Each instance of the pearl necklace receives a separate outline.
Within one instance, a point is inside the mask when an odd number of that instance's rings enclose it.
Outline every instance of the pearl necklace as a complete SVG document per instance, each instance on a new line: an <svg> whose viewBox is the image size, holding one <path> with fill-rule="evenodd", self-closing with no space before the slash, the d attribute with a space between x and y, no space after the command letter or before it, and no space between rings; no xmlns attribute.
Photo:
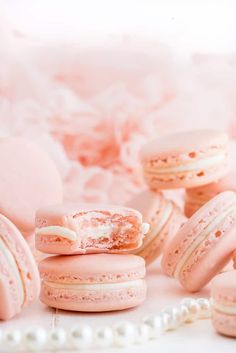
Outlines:
<svg viewBox="0 0 236 353"><path fill-rule="evenodd" d="M118 323L113 327L106 327L92 328L91 326L79 323L67 330L60 328L54 328L49 332L45 329L41 327L37 327L28 329L23 332L15 329L11 330L0 331L0 346L10 351L14 348L36 352L43 349L51 349L55 350L70 349L105 348L114 346L119 347L126 347L135 344L143 344L149 340L153 340L157 338L166 331L174 330L184 323L191 323L198 319L205 319L211 317L211 305L210 300L203 298L194 299L192 298L184 298L179 305L163 309L159 314L146 316L140 323L136 324L127 321Z"/></svg>

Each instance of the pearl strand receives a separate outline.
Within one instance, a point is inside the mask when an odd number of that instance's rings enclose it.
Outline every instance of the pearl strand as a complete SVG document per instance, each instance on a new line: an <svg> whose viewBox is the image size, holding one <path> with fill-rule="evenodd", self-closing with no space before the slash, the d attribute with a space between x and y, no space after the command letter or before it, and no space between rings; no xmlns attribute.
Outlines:
<svg viewBox="0 0 236 353"><path fill-rule="evenodd" d="M184 298L179 305L163 309L159 314L145 316L139 325L127 321L118 323L113 327L100 327L95 329L88 325L82 324L77 324L68 330L61 328L54 328L49 332L45 329L41 327L37 327L28 329L23 332L15 329L11 330L0 331L0 345L3 345L5 349L12 351L12 348L20 348L30 352L36 352L43 349L53 349L54 351L64 349L72 349L105 348L114 346L119 347L125 347L134 344L142 344L150 340L154 340L167 331L176 330L181 324L194 322L199 319L206 319L211 317L211 305L210 300L203 298L193 299L195 298Z"/></svg>

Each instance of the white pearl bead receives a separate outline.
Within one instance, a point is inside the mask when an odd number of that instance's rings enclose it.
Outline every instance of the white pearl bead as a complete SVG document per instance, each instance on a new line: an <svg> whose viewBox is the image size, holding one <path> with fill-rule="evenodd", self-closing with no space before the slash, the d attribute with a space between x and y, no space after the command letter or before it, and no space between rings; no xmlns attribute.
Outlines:
<svg viewBox="0 0 236 353"><path fill-rule="evenodd" d="M48 338L49 343L52 348L60 348L65 344L66 340L66 333L64 329L62 328L55 328L50 331Z"/></svg>
<svg viewBox="0 0 236 353"><path fill-rule="evenodd" d="M194 298L185 298L181 301L181 305L182 304L186 305L189 311L189 315L187 320L185 321L188 322L192 322L198 319L199 317L200 310L200 306Z"/></svg>
<svg viewBox="0 0 236 353"><path fill-rule="evenodd" d="M90 346L92 342L93 336L93 332L92 328L88 325L82 324L78 324L73 327L72 328L70 334L70 339L72 344L74 348L86 348Z"/></svg>
<svg viewBox="0 0 236 353"><path fill-rule="evenodd" d="M150 327L143 323L137 325L136 324L135 331L136 331L135 338L135 343L140 344L144 343L149 340L150 334Z"/></svg>
<svg viewBox="0 0 236 353"><path fill-rule="evenodd" d="M116 325L114 331L114 342L117 346L122 347L128 346L132 344L135 340L135 325L129 322L124 322Z"/></svg>
<svg viewBox="0 0 236 353"><path fill-rule="evenodd" d="M180 325L182 321L181 313L178 307L172 307L170 308L166 308L162 310L162 313L163 319L167 321L166 324L166 329L169 330L173 330L177 329ZM168 318L167 316L168 314ZM165 318L166 316L166 320Z"/></svg>
<svg viewBox="0 0 236 353"><path fill-rule="evenodd" d="M143 323L149 327L149 334L151 339L157 338L158 337L164 333L165 329L162 315L150 315L145 318L144 317Z"/></svg>
<svg viewBox="0 0 236 353"><path fill-rule="evenodd" d="M198 298L196 301L200 307L199 318L204 319L210 318L211 316L211 305L209 300L205 298Z"/></svg>
<svg viewBox="0 0 236 353"><path fill-rule="evenodd" d="M105 327L101 328L98 328L95 333L95 337L94 338L96 347L104 348L107 347L111 346L113 342L113 330L109 327Z"/></svg>
<svg viewBox="0 0 236 353"><path fill-rule="evenodd" d="M36 328L31 328L27 330L26 331L23 338L24 343L27 348L33 351L36 351L43 347L46 342L47 338L47 335L45 329L38 327L34 327Z"/></svg>
<svg viewBox="0 0 236 353"><path fill-rule="evenodd" d="M3 340L3 346L5 343L7 347L17 347L21 342L22 336L20 330L14 329L13 330L9 330L5 331L2 338Z"/></svg>
<svg viewBox="0 0 236 353"><path fill-rule="evenodd" d="M181 315L181 319L183 323L188 321L188 320L190 313L188 307L184 304L180 304L178 307L180 311Z"/></svg>

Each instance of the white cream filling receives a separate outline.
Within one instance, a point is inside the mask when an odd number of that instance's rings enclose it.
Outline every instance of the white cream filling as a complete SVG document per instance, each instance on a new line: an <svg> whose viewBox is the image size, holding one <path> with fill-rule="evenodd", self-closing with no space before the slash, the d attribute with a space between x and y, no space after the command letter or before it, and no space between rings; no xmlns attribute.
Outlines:
<svg viewBox="0 0 236 353"><path fill-rule="evenodd" d="M112 224L108 225L102 225L102 224L95 227L86 227L85 229L79 228L79 227L77 223L76 228L77 228L79 233L82 238L91 237L94 239L98 239L103 237L107 237L105 238L111 237L114 230L114 226ZM72 241L76 241L77 237L77 232L69 228L61 226L46 226L48 227L36 228L35 235L51 235L61 237L68 239ZM150 227L148 223L143 223L141 227L141 231L144 235L148 233ZM122 230L125 231L129 230L132 226L131 224L127 224L127 225L122 227Z"/></svg>
<svg viewBox="0 0 236 353"><path fill-rule="evenodd" d="M198 160L194 162L183 165L177 166L172 167L162 168L157 167L157 171L153 172L153 173L157 174L175 173L178 172L184 172L196 170L203 168L211 168L211 167L221 163L226 159L226 153L222 153L211 157ZM146 170L151 174L153 169L153 168L147 168Z"/></svg>
<svg viewBox="0 0 236 353"><path fill-rule="evenodd" d="M52 235L57 236L68 239L72 241L76 241L77 237L76 232L68 228L61 226L46 226L48 227L36 228L35 232L36 236L39 235Z"/></svg>
<svg viewBox="0 0 236 353"><path fill-rule="evenodd" d="M144 240L143 245L138 249L136 249L134 253L138 254L153 240L159 233L167 222L169 218L171 215L173 208L173 206L171 202L168 202L163 213L162 212L162 217L160 218L158 223L152 226L152 230Z"/></svg>
<svg viewBox="0 0 236 353"><path fill-rule="evenodd" d="M64 289L75 290L82 290L101 291L112 290L142 286L143 284L143 280L141 279L136 279L138 280L120 282L118 283L102 283L92 284L72 283L74 284L68 283L62 283L47 281L43 281L44 284L52 288Z"/></svg>
<svg viewBox="0 0 236 353"><path fill-rule="evenodd" d="M95 227L87 227L84 229L80 229L79 231L80 235L84 238L89 237L87 236L94 238L92 239L106 238L110 238L112 235L114 230L114 226L112 224L108 225L103 225L101 224ZM131 226L132 225L127 225L127 229L129 229Z"/></svg>
<svg viewBox="0 0 236 353"><path fill-rule="evenodd" d="M150 228L150 224L148 223L144 223L146 222L142 223L141 227L141 231L143 235L145 235L149 232Z"/></svg>
<svg viewBox="0 0 236 353"><path fill-rule="evenodd" d="M18 292L17 293L19 297L19 300L21 304L22 306L24 302L24 289L22 281L17 264L14 258L14 257L11 253L2 239L0 237L0 252L6 259L10 267L14 273L17 283Z"/></svg>
<svg viewBox="0 0 236 353"><path fill-rule="evenodd" d="M208 236L217 226L219 224L228 216L233 212L235 213L236 208L236 204L233 204L225 210L220 213L219 216L214 219L199 235L182 255L177 265L174 274L174 278L178 278L180 274L182 269L193 253L197 248Z"/></svg>
<svg viewBox="0 0 236 353"><path fill-rule="evenodd" d="M235 306L231 305L224 305L217 302L213 300L211 300L214 310L215 308L216 310L226 314L232 315L236 315L236 304Z"/></svg>

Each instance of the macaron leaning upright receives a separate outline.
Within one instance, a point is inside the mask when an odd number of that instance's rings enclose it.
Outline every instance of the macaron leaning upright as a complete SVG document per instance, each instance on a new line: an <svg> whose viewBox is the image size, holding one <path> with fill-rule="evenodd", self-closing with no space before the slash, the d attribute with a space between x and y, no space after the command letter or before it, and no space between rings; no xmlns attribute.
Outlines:
<svg viewBox="0 0 236 353"><path fill-rule="evenodd" d="M186 189L185 200L185 215L190 218L194 212L195 212L208 201L219 193L230 190L236 192L236 169L232 169L224 178L209 184L194 188Z"/></svg>
<svg viewBox="0 0 236 353"><path fill-rule="evenodd" d="M177 205L172 201L165 198L163 194L146 190L134 196L134 197L126 203L126 206L137 209L143 216L144 221L151 225L149 232L145 235L142 246L131 252L144 258L147 265L151 264L162 252L163 249L168 241L174 237L178 230L185 222L187 220Z"/></svg>
<svg viewBox="0 0 236 353"><path fill-rule="evenodd" d="M157 191L161 189L188 188L200 186L212 182L221 178L227 174L228 170L228 137L224 132L213 130L198 130L194 131L187 131L160 137L144 145L140 152L141 163L143 167L144 177L151 190Z"/></svg>
<svg viewBox="0 0 236 353"><path fill-rule="evenodd" d="M18 137L8 137L0 139L0 163L1 167L0 180L0 213L4 214L9 219L15 224L25 237L33 233L35 224L35 213L38 208L48 206L51 204L62 202L63 195L61 178L54 163L46 153L35 144L25 139Z"/></svg>
<svg viewBox="0 0 236 353"><path fill-rule="evenodd" d="M88 312L97 312L119 310L130 308L141 304L146 299L145 266L145 261L140 257L133 255L103 254L93 254L89 255L52 256L43 260L39 265L40 274L42 279L42 285L40 298L43 303L49 306L66 310Z"/></svg>
<svg viewBox="0 0 236 353"><path fill-rule="evenodd" d="M126 252L134 250L142 245L144 235L149 231L149 224L143 222L142 214L136 210L126 207L112 205L94 204L75 204L64 204L52 206L38 210L36 214L36 248L43 252L53 254L66 254L64 255L79 254L98 253L107 252L111 253Z"/></svg>
<svg viewBox="0 0 236 353"><path fill-rule="evenodd" d="M236 194L230 191L226 191L218 195L209 201L196 212L183 226L172 240L168 244L164 251L162 262L162 270L168 275L177 278L183 287L190 292L198 291L212 279L217 274L218 274L231 259L236 243Z"/></svg>
<svg viewBox="0 0 236 353"><path fill-rule="evenodd" d="M20 313L23 307L33 302L38 298L40 290L40 280L37 266L27 243L19 231L11 221L4 216L0 214L0 298L1 296L0 305L0 320L6 320L11 318Z"/></svg>
<svg viewBox="0 0 236 353"><path fill-rule="evenodd" d="M213 279L211 284L212 314L212 321L213 325L217 332L224 335L232 337L236 337L236 271L229 271L220 274Z"/></svg>

